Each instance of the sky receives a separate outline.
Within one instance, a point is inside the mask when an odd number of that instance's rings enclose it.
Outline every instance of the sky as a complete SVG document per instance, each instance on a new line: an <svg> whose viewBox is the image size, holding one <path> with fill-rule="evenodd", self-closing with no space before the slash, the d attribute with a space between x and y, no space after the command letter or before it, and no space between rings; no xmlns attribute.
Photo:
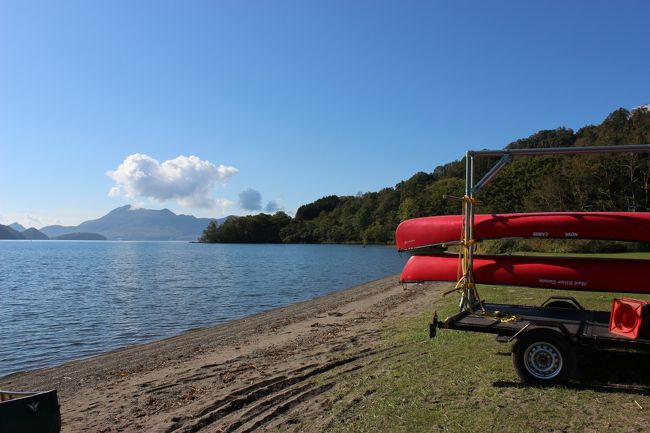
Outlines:
<svg viewBox="0 0 650 433"><path fill-rule="evenodd" d="M54 224L75 225L126 204L205 217L217 217L283 210L292 214L299 206L327 195L351 195L390 187L420 171L431 172L436 166L461 158L468 149L499 148L541 130L597 124L618 107L629 109L650 103L649 1L521 1L319 0L60 1L0 0L0 225L17 221L27 227Z"/></svg>

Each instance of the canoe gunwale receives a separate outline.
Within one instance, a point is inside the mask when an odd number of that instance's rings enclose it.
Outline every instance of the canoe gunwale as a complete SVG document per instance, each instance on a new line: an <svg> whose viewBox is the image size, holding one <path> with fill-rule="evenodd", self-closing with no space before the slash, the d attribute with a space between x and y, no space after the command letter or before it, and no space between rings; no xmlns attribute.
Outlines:
<svg viewBox="0 0 650 433"><path fill-rule="evenodd" d="M476 214L473 235L475 241L505 239L595 240L629 242L650 242L650 212L548 212L536 213ZM409 219L400 223L395 231L396 248L400 251L408 251L420 248L444 245L458 245L461 241L462 215L440 215Z"/></svg>
<svg viewBox="0 0 650 433"><path fill-rule="evenodd" d="M11 401L14 401L22 399L39 395L44 395L52 393L56 393L55 389L44 391L16 391L4 390L0 389L0 404Z"/></svg>

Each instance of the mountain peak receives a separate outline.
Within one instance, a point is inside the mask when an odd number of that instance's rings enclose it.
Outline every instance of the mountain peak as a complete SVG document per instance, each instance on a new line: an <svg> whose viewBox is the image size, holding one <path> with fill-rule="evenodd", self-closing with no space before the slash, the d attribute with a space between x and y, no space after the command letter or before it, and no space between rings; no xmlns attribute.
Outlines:
<svg viewBox="0 0 650 433"><path fill-rule="evenodd" d="M86 221L74 227L43 227L43 232L52 238L71 233L80 232L100 234L111 240L184 240L191 241L197 239L212 219L208 218L199 218L189 215L180 216L168 209L147 209L129 205L125 205L114 209L98 219Z"/></svg>
<svg viewBox="0 0 650 433"><path fill-rule="evenodd" d="M177 215L170 210L166 208L162 209L149 209L136 205L125 205L116 208L110 211L107 215L124 213L131 212L139 212L151 214Z"/></svg>
<svg viewBox="0 0 650 433"><path fill-rule="evenodd" d="M22 232L22 234L25 239L32 240L48 240L49 238L48 236L37 229L33 227L32 227L28 229L27 229Z"/></svg>
<svg viewBox="0 0 650 433"><path fill-rule="evenodd" d="M17 222L15 222L13 223L8 225L8 227L10 227L15 230L19 232L26 230L26 228Z"/></svg>
<svg viewBox="0 0 650 433"><path fill-rule="evenodd" d="M131 207L133 206L126 204L128 205L121 206L114 209L109 212L108 215L113 214L122 213L131 210Z"/></svg>

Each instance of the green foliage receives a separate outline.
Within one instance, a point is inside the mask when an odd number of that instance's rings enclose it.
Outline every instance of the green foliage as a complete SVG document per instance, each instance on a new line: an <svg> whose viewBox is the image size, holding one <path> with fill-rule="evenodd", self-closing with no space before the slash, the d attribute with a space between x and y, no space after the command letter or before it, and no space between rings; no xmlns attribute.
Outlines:
<svg viewBox="0 0 650 433"><path fill-rule="evenodd" d="M213 243L281 243L280 231L290 223L291 218L283 212L278 212L272 215L262 213L257 215L240 217L234 217L228 218L222 225L217 226L215 222L210 222L199 239L200 242Z"/></svg>
<svg viewBox="0 0 650 433"><path fill-rule="evenodd" d="M312 203L302 206L296 211L296 220L311 220L316 218L323 214L327 214L336 208L340 201L339 196L334 195L321 198Z"/></svg>
<svg viewBox="0 0 650 433"><path fill-rule="evenodd" d="M465 160L461 159L435 168L431 173L419 172L392 188L350 196L327 196L299 208L293 220L285 214L272 216L263 214L231 219L219 227L211 223L200 240L219 242L355 243L393 243L396 226L403 220L431 215L457 214L461 212L460 203L443 198L445 194L463 196L465 183ZM527 158L517 158L485 188L477 196L480 202L477 212L482 213L564 211L650 211L650 159L648 155L628 154L607 155L544 156ZM641 109L630 112L621 108L610 114L600 125L585 127L576 132L567 128L539 131L529 137L512 142L507 148L540 148L619 144L637 144L650 143L650 111ZM475 163L475 179L480 179L496 162L497 158L476 158ZM526 247L525 245L511 242L488 247L503 250ZM581 251L586 251L595 246L593 242L573 245ZM564 243L550 246L559 251L568 248ZM619 249L618 245L598 246Z"/></svg>

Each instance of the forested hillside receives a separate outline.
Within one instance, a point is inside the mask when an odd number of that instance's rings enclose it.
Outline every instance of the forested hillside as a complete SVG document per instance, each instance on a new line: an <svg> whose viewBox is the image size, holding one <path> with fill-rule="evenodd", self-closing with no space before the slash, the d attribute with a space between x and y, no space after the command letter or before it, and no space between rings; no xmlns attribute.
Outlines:
<svg viewBox="0 0 650 433"><path fill-rule="evenodd" d="M460 213L460 204L443 199L443 194L462 195L464 190L464 160L458 160L435 168L429 173L420 172L393 187L354 196L327 196L300 207L293 219L282 212L272 215L261 215L231 218L218 228L212 224L206 229L200 240L206 242L369 243L390 243L394 241L394 231L398 224L405 219L423 216ZM517 158L487 187L478 194L480 213L503 212L564 211L650 211L650 160L647 154L615 154L604 155L548 156ZM647 106L630 112L624 109L615 110L599 125L586 126L576 132L566 128L542 131L509 144L507 149L630 144L650 144L650 110ZM495 162L497 158L479 158L477 162L477 179Z"/></svg>

